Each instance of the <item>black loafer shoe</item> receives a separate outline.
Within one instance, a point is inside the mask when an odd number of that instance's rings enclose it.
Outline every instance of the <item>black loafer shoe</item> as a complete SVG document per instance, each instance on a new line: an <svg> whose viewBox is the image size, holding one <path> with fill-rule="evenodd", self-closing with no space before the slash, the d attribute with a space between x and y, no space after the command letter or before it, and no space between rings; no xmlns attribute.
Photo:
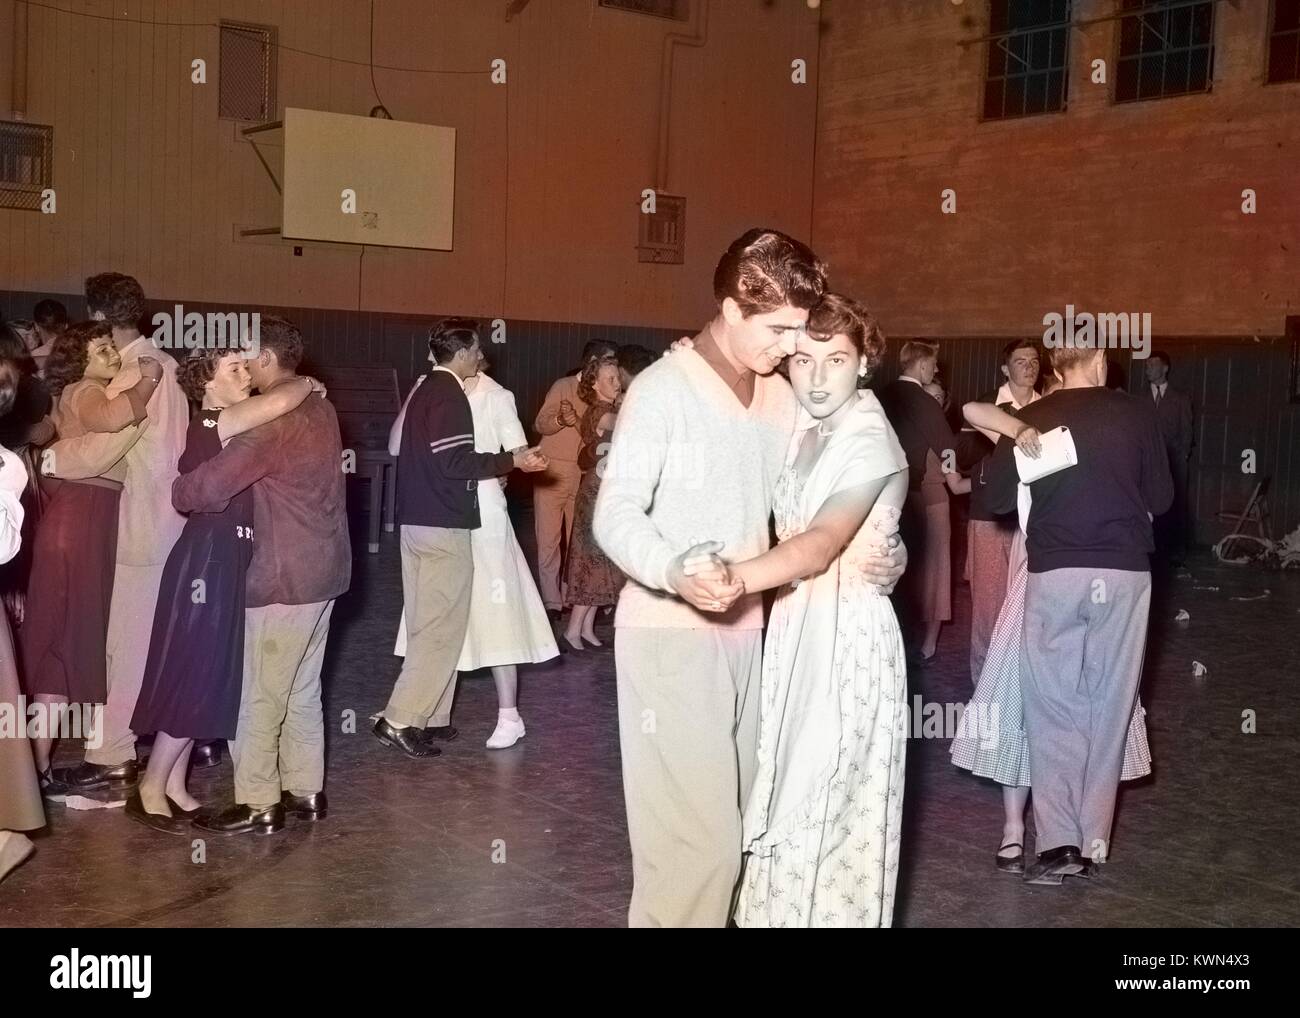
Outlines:
<svg viewBox="0 0 1300 1018"><path fill-rule="evenodd" d="M183 809L168 795L168 801L171 811L173 817L178 817L186 821L191 821L200 815L203 811L201 807L190 810Z"/></svg>
<svg viewBox="0 0 1300 1018"><path fill-rule="evenodd" d="M372 730L376 738L385 745L394 746L410 758L418 759L439 756L442 750L426 742L424 735L425 730L413 727L396 727L381 716L376 722Z"/></svg>
<svg viewBox="0 0 1300 1018"><path fill-rule="evenodd" d="M281 804L286 815L309 821L324 819L328 813L328 805L325 793L321 791L304 796L296 796L285 790L282 795Z"/></svg>
<svg viewBox="0 0 1300 1018"><path fill-rule="evenodd" d="M285 821L284 808L279 802L265 807L254 807L244 804L236 804L217 814L201 814L192 821L192 826L196 829L222 835L232 835L248 833L271 834L283 829Z"/></svg>
<svg viewBox="0 0 1300 1018"><path fill-rule="evenodd" d="M423 729L423 737L426 741L431 740L437 740L447 742L453 741L458 737L459 733L458 729L450 724L445 726L427 727Z"/></svg>
<svg viewBox="0 0 1300 1018"><path fill-rule="evenodd" d="M223 744L220 740L201 743L196 743L193 747L191 753L191 766L197 769L202 769L220 765L224 756Z"/></svg>
<svg viewBox="0 0 1300 1018"><path fill-rule="evenodd" d="M69 792L80 792L113 787L118 788L133 786L138 782L138 763L133 760L117 765L98 765L86 762L75 767L55 770L52 779L65 785Z"/></svg>
<svg viewBox="0 0 1300 1018"><path fill-rule="evenodd" d="M995 857L995 864L998 871L1019 875L1025 872L1023 848L1022 843L1009 843L1000 847ZM1022 849L1013 855L1005 856L1000 853L1009 848Z"/></svg>
<svg viewBox="0 0 1300 1018"><path fill-rule="evenodd" d="M1026 868L1024 876L1025 882L1033 884L1058 884L1064 876L1077 874L1083 869L1086 861L1077 847L1067 845L1051 849L1039 854L1036 862Z"/></svg>
<svg viewBox="0 0 1300 1018"><path fill-rule="evenodd" d="M153 830L175 835L183 836L189 832L190 824L185 818L152 813L146 810L138 793L130 796L126 801L124 812L127 817Z"/></svg>

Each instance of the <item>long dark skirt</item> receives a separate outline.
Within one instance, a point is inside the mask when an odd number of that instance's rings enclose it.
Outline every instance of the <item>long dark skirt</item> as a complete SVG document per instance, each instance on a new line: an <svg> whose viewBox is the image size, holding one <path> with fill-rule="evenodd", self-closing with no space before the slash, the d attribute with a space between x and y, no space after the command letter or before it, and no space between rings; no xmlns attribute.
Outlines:
<svg viewBox="0 0 1300 1018"><path fill-rule="evenodd" d="M583 472L576 498L571 539L566 566L566 591L568 603L572 605L607 606L616 604L626 578L597 544L593 532L594 508L599 489L600 479L596 469Z"/></svg>
<svg viewBox="0 0 1300 1018"><path fill-rule="evenodd" d="M253 547L251 530L226 514L191 516L169 557L161 580L144 680L130 728L136 733L163 732L176 738L234 739L242 690L245 599L245 576Z"/></svg>
<svg viewBox="0 0 1300 1018"><path fill-rule="evenodd" d="M36 532L23 624L18 630L24 688L29 695L46 694L65 696L72 703L104 703L106 699L106 639L115 570L120 491L96 485L67 481L42 482L51 496Z"/></svg>

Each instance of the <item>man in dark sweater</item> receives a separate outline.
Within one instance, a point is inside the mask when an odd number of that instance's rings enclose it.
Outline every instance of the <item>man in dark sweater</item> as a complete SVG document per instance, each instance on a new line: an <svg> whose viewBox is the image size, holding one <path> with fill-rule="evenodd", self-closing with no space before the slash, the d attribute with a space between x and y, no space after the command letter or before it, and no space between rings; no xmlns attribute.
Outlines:
<svg viewBox="0 0 1300 1018"><path fill-rule="evenodd" d="M396 511L401 528L402 576L408 646L404 664L388 703L374 727L375 737L416 759L440 755L430 739L455 737L450 721L458 663L468 624L473 573L470 532L480 526L477 492L478 479L501 477L516 468L529 472L545 471L548 462L536 448L497 453L476 453L471 408L464 392L464 381L478 373L482 360L476 321L454 317L437 323L430 331L430 359L434 367L408 401L402 425Z"/></svg>
<svg viewBox="0 0 1300 1018"><path fill-rule="evenodd" d="M1030 484L1032 500L1027 529L1028 570L1021 675L1026 732L1030 756L1038 861L1026 868L1025 879L1033 883L1057 883L1060 875L1091 874L1091 866L1106 859L1127 730L1137 697L1145 644L1151 589L1152 517L1168 509L1174 492L1164 448L1149 402L1106 388L1105 349L1059 347L1052 350L1052 362L1064 385L1051 395L1021 409L1016 415L1043 434L1062 425L1071 431L1079 462ZM1016 468L1011 443L1002 442L987 465L985 479L992 490L1014 493ZM994 509L1013 509L1014 498Z"/></svg>
<svg viewBox="0 0 1300 1018"><path fill-rule="evenodd" d="M948 488L958 495L969 488L968 481L958 476L958 440L937 401L924 387L935 380L938 345L916 340L905 343L900 352L900 376L880 391L879 399L905 453L909 468L909 488L900 523L900 537L914 557L900 584L895 602L908 644L915 644L923 661L933 657L943 621L951 620L951 530L948 495L942 486L921 483L926 476L928 455L934 453Z"/></svg>

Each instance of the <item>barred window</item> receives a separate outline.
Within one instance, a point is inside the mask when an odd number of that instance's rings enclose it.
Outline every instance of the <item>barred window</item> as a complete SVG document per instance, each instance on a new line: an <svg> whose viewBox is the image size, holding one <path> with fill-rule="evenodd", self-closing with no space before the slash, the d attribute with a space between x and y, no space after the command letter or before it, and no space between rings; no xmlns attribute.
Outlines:
<svg viewBox="0 0 1300 1018"><path fill-rule="evenodd" d="M20 122L0 121L0 207L38 211L41 206L42 191L52 186L53 127Z"/></svg>
<svg viewBox="0 0 1300 1018"><path fill-rule="evenodd" d="M1300 80L1300 0L1273 0L1273 15L1269 43L1268 83L1289 82Z"/></svg>
<svg viewBox="0 0 1300 1018"><path fill-rule="evenodd" d="M682 21L689 20L688 0L599 0L599 6Z"/></svg>
<svg viewBox="0 0 1300 1018"><path fill-rule="evenodd" d="M221 118L262 123L275 119L276 104L275 71L275 27L226 22L220 24L220 65L219 114Z"/></svg>
<svg viewBox="0 0 1300 1018"><path fill-rule="evenodd" d="M1122 0L1120 24L1120 42L1115 90L1115 102L1139 101L1211 90L1213 72L1215 0Z"/></svg>
<svg viewBox="0 0 1300 1018"><path fill-rule="evenodd" d="M990 0L990 39L988 43L983 109L984 120L1000 119L1060 111L1065 108L1068 88L1068 45L1072 0Z"/></svg>

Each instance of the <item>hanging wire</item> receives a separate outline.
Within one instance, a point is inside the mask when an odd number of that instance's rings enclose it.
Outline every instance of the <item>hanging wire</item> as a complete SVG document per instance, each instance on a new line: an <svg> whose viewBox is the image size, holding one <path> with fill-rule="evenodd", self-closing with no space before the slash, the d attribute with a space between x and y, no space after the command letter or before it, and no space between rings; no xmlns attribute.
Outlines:
<svg viewBox="0 0 1300 1018"><path fill-rule="evenodd" d="M407 73L438 74L486 75L491 73L490 68L485 70L471 69L448 69L378 64L373 63L373 51L368 61L354 60L286 45L278 42L272 43L278 50L355 66L383 69ZM133 24L152 27L205 28L220 29L220 22L198 21L191 22L169 21L158 21L136 18L104 15L70 9L39 0L25 0L28 6L71 16L124 24Z"/></svg>

